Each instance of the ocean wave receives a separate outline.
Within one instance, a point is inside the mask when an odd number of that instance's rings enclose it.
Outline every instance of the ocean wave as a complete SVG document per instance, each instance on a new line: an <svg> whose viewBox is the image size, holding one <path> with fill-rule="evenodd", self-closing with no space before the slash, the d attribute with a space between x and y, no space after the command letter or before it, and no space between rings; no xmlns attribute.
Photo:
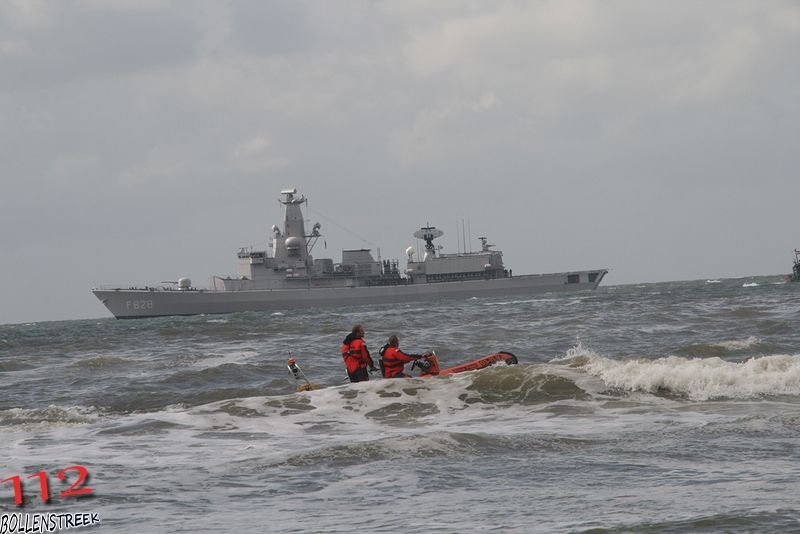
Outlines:
<svg viewBox="0 0 800 534"><path fill-rule="evenodd" d="M729 314L733 317L737 319L758 317L764 315L764 311L754 307L743 306L745 307L740 307L730 310Z"/></svg>
<svg viewBox="0 0 800 534"><path fill-rule="evenodd" d="M694 357L705 358L717 356L724 356L734 352L753 349L761 344L762 340L754 335L743 339L737 339L706 343L696 343L681 348L677 351L679 355Z"/></svg>
<svg viewBox="0 0 800 534"><path fill-rule="evenodd" d="M127 359L122 357L108 356L99 356L75 361L71 365L74 367L80 367L95 368L110 367L135 363L133 360Z"/></svg>
<svg viewBox="0 0 800 534"><path fill-rule="evenodd" d="M501 301L485 302L481 303L482 306L493 307L500 306L500 307L512 305L523 304L532 304L545 303L556 302L558 299L550 298L529 298L525 299L509 300ZM472 298L477 300L477 296Z"/></svg>
<svg viewBox="0 0 800 534"><path fill-rule="evenodd" d="M692 517L667 520L654 521L650 519L617 525L612 531L621 532L666 533L673 532L677 533L690 532L753 532L762 531L787 532L796 529L797 523L796 514L794 510L761 511L757 510L744 510L737 512L711 513L706 514L696 513Z"/></svg>
<svg viewBox="0 0 800 534"><path fill-rule="evenodd" d="M222 350L218 352L187 353L177 355L171 360L171 364L177 367L181 367L185 364L190 364L195 368L211 369L220 367L231 364L254 365L248 362L253 361L259 354L254 348L244 348L235 350Z"/></svg>
<svg viewBox="0 0 800 534"><path fill-rule="evenodd" d="M354 465L361 465L365 462L406 459L410 456L433 459L440 458L451 460L457 458L471 458L493 454L505 454L510 450L518 451L529 450L533 453L540 453L544 450L583 450L593 442L587 439L547 436L524 436L504 435L488 432L433 431L429 432L387 436L365 441L325 445L292 455L274 462L270 467L291 466L313 466L317 468L325 464L339 468Z"/></svg>
<svg viewBox="0 0 800 534"><path fill-rule="evenodd" d="M78 406L72 407L60 407L52 405L47 407L32 409L14 408L6 410L0 410L0 427L17 427L28 431L43 427L50 427L56 425L69 425L94 423L100 415L95 408Z"/></svg>
<svg viewBox="0 0 800 534"><path fill-rule="evenodd" d="M761 343L761 339L755 336L749 336L748 338L744 339L724 341L713 343L709 345L720 347L732 351L750 348Z"/></svg>
<svg viewBox="0 0 800 534"><path fill-rule="evenodd" d="M163 434L172 429L181 427L183 425L157 419L145 419L141 420L125 421L111 425L107 428L98 431L96 435L115 435L134 436L158 434Z"/></svg>
<svg viewBox="0 0 800 534"><path fill-rule="evenodd" d="M526 365L504 369L497 369L497 372L486 372L476 375L466 389L468 393L461 396L464 402L471 403L504 404L508 403L521 404L536 404L568 399L587 399L589 395L568 377L549 372L546 368L539 365Z"/></svg>
<svg viewBox="0 0 800 534"><path fill-rule="evenodd" d="M400 458L404 458L410 455L424 455L431 458L440 458L469 455L473 450L468 441L446 432L435 432L424 435L417 435L395 436L363 442L336 444L311 450L294 455L278 463L295 467L299 466L329 464L339 468L354 465L360 465L366 462Z"/></svg>
<svg viewBox="0 0 800 534"><path fill-rule="evenodd" d="M134 390L116 395L106 393L97 399L98 404L102 403L103 409L111 413L121 414L159 412L172 407L183 407L200 406L215 402L240 398L253 397L265 394L262 387L248 387L213 388L197 390L173 388L169 390Z"/></svg>
<svg viewBox="0 0 800 534"><path fill-rule="evenodd" d="M614 391L666 394L700 401L716 399L748 399L781 395L800 396L800 357L793 355L775 355L751 358L739 363L725 361L719 357L703 358L690 358L672 356L651 360L643 359L617 360L593 354L584 354L562 361L602 380L608 389Z"/></svg>
<svg viewBox="0 0 800 534"><path fill-rule="evenodd" d="M15 359L11 359L0 363L0 372L11 372L27 370L36 368L35 366L25 363Z"/></svg>
<svg viewBox="0 0 800 534"><path fill-rule="evenodd" d="M309 434L328 433L334 427L340 432L349 424L363 432L367 427L413 428L432 424L460 424L489 416L498 421L507 415L509 409L517 407L545 406L563 401L590 399L590 395L562 369L545 364L529 364L509 366L497 366L476 372L441 377L383 380L333 386L311 391L270 397L235 398L194 408L213 413L223 413L238 428L263 429L263 421L268 420L275 425L301 425Z"/></svg>

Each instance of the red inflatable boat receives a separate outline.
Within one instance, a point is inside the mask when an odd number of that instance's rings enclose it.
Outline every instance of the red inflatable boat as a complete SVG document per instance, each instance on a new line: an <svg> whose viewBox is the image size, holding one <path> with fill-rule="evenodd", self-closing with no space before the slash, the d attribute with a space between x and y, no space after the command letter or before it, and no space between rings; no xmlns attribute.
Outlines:
<svg viewBox="0 0 800 534"><path fill-rule="evenodd" d="M420 372L419 377L437 376L477 370L502 362L508 365L518 364L517 358L509 352L499 352L456 366L440 370L435 352L424 353L421 358L413 362L411 369L418 368ZM287 363L289 371L296 381L298 392L315 390L321 388L318 384L310 382L294 358L290 358Z"/></svg>
<svg viewBox="0 0 800 534"><path fill-rule="evenodd" d="M508 352L500 352L489 355L467 363L441 370L435 353L431 352L423 355L423 357L412 363L411 369L419 368L421 377L428 376L443 375L478 370L502 362L508 365L518 364L518 360L514 355Z"/></svg>

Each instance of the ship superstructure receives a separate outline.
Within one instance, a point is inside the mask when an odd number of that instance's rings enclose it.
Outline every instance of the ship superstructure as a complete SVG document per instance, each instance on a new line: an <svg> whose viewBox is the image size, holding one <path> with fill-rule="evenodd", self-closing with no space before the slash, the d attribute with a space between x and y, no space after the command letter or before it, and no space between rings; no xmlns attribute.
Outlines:
<svg viewBox="0 0 800 534"><path fill-rule="evenodd" d="M800 250L795 249L794 252L795 256L793 265L793 269L791 274L786 276L786 281L791 282L800 282Z"/></svg>
<svg viewBox="0 0 800 534"><path fill-rule="evenodd" d="M364 285L379 285L388 281L402 283L397 262L380 262L375 260L370 249L343 250L341 263L335 263L332 258L314 259L311 253L321 234L321 223L315 223L310 233L306 233L301 206L308 201L303 195L297 196L297 189L281 191L285 198L280 202L285 206L284 227L283 231L276 225L272 225L272 240L271 255L264 251L256 251L243 248L238 252L239 277L211 277L210 289L225 291L307 288L310 283L319 288L334 287L349 287Z"/></svg>
<svg viewBox="0 0 800 534"><path fill-rule="evenodd" d="M415 260L414 246L406 249L406 269L401 269L399 260L376 260L369 249L344 250L339 264L331 258L314 259L311 252L321 235L321 225L316 223L306 232L302 207L308 200L294 188L281 191L285 213L283 229L273 224L270 250L240 249L237 255L239 271L237 276L212 276L208 289L196 289L185 276L172 285L158 287L95 289L94 293L116 318L225 313L241 311L275 311L304 307L392 303L439 298L507 295L588 289L596 289L608 269L514 276L503 264L502 253L481 236L481 251L442 254L433 242L444 233L431 225L420 228L413 235L424 242L424 256Z"/></svg>

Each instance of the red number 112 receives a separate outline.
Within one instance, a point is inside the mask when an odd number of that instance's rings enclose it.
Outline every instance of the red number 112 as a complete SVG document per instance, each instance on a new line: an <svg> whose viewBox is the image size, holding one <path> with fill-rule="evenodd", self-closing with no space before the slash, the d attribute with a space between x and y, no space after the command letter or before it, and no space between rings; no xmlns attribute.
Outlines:
<svg viewBox="0 0 800 534"><path fill-rule="evenodd" d="M61 469L56 476L63 481L66 481L68 471L78 471L78 477L76 481L70 485L70 487L60 493L60 497L66 497L91 494L94 490L89 487L80 487L87 482L88 476L88 471L84 466L76 465ZM49 492L49 486L46 472L42 471L26 477L29 479L39 477L40 494L43 502L48 503L50 499ZM5 479L0 480L0 484L11 481L13 482L14 492L15 497L14 501L16 505L23 505L23 491L21 477L16 475Z"/></svg>

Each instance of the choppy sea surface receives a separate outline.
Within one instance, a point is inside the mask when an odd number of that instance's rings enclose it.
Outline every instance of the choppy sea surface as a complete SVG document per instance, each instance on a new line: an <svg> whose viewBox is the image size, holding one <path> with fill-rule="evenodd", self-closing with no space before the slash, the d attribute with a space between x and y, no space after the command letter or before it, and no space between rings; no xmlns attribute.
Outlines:
<svg viewBox="0 0 800 534"><path fill-rule="evenodd" d="M784 284L777 276L604 287L592 292L335 309L117 321L112 318L0 326L0 480L19 475L24 489L24 507L14 506L13 480L0 484L0 513L98 513L102 522L86 530L101 532L764 532L800 531L800 284ZM340 342L355 322L364 324L372 355L395 332L407 351L435 350L443 368L502 350L514 353L521 363L443 377L347 384L339 351ZM74 464L86 467L91 496L59 496L74 480L75 470L62 483L55 474ZM293 356L320 390L299 393L285 365ZM50 503L41 502L38 472L49 473Z"/></svg>

